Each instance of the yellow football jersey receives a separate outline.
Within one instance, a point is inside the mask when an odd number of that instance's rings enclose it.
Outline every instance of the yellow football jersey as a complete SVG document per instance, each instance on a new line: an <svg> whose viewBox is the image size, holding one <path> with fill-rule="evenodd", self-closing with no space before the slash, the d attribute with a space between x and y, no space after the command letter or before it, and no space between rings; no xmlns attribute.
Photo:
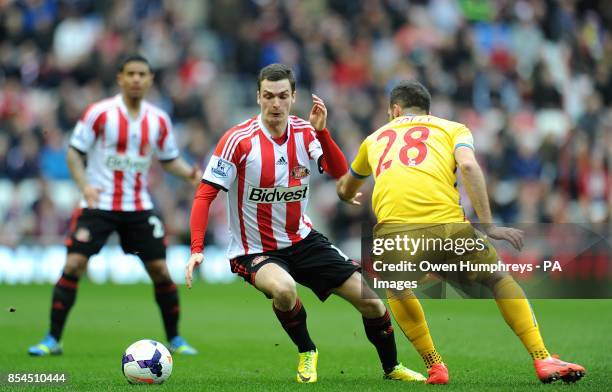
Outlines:
<svg viewBox="0 0 612 392"><path fill-rule="evenodd" d="M358 153L351 166L351 173L361 179L374 174L375 184L372 199L372 207L379 223L419 223L423 224L461 222L465 220L464 212L460 204L460 196L457 188L456 167L454 152L457 147L466 146L473 149L473 138L470 131L465 125L429 115L413 116L409 115L396 118L367 137L361 145Z"/></svg>

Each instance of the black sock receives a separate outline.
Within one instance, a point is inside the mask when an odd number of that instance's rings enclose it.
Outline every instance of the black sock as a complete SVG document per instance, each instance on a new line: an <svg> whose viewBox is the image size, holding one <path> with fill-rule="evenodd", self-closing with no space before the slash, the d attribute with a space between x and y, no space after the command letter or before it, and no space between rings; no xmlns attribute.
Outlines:
<svg viewBox="0 0 612 392"><path fill-rule="evenodd" d="M298 298L294 307L292 310L285 312L279 310L273 305L273 309L279 321L291 339L297 346L299 352L304 352L316 350L316 346L311 339L308 332L306 323L307 315L305 310L299 298Z"/></svg>
<svg viewBox="0 0 612 392"><path fill-rule="evenodd" d="M51 328L50 333L58 342L61 338L66 320L69 312L75 301L79 277L63 273L61 277L55 285L52 296L51 319Z"/></svg>
<svg viewBox="0 0 612 392"><path fill-rule="evenodd" d="M393 329L388 310L382 317L371 319L362 318L367 338L376 348L385 373L387 373L393 369L398 363L397 358L397 352Z"/></svg>
<svg viewBox="0 0 612 392"><path fill-rule="evenodd" d="M154 284L155 294L155 298L160 310L162 316L167 338L169 341L178 335L178 324L180 309L177 288L175 284L171 281L167 282Z"/></svg>

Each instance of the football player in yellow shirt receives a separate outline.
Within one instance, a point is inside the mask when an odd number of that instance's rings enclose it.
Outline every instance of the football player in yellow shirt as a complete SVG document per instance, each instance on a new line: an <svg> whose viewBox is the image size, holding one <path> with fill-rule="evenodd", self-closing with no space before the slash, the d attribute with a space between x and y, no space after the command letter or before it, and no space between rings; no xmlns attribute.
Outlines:
<svg viewBox="0 0 612 392"><path fill-rule="evenodd" d="M374 236L383 237L400 232L412 232L413 237L432 238L471 238L481 241L485 248L466 254L462 258L472 257L474 262L483 264L498 263L497 253L487 237L508 242L520 250L523 244L523 232L513 228L495 226L493 222L484 177L475 157L472 134L465 125L433 116L429 113L431 97L426 88L417 81L403 81L390 92L389 122L368 136L363 142L348 172L337 183L338 196L347 203L358 204L359 190L367 177L373 175L375 182L372 198L372 206L377 219ZM503 272L487 273L460 273L456 275L440 274L442 278L456 284L466 281L480 283L490 289L506 322L519 338L533 359L537 376L545 384L560 379L568 382L577 381L587 373L582 366L562 361L555 356L550 356L542 340L535 317L522 289L510 275ZM428 369L429 377L427 382L433 384L447 384L449 379L448 371L433 343L421 305L411 289L399 294L388 291L390 307L399 325L422 357ZM474 229L467 220L460 204L456 173L458 168L461 172L463 182L486 236ZM453 262L452 255L437 253L438 261Z"/></svg>

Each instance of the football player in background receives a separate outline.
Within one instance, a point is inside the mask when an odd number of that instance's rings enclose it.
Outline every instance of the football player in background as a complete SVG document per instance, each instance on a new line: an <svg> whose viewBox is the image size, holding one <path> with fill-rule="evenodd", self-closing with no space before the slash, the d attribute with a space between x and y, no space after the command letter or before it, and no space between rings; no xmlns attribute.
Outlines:
<svg viewBox="0 0 612 392"><path fill-rule="evenodd" d="M197 167L190 167L179 155L169 116L161 109L144 100L144 96L153 82L153 73L147 60L139 55L131 55L121 62L117 76L120 94L92 104L85 112L73 131L67 156L70 172L82 195L80 206L74 213L66 242L67 258L62 275L53 290L49 331L40 343L29 348L28 353L34 356L57 355L62 353L60 342L67 317L75 301L79 280L87 268L89 258L100 251L112 232L117 232L124 252L136 255L141 259L154 285L155 299L160 309L170 350L180 354L197 354L196 350L178 334L179 302L177 289L170 276L166 263L166 248L163 223L153 211L153 204L147 188L147 178L152 157L156 156L164 170L197 186L202 173Z"/></svg>

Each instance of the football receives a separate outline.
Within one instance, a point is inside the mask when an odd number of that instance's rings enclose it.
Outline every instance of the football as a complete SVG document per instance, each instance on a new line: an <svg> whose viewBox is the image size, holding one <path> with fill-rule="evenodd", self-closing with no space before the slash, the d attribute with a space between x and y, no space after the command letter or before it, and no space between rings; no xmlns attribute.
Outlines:
<svg viewBox="0 0 612 392"><path fill-rule="evenodd" d="M165 346L157 341L144 339L137 341L128 347L123 354L122 363L122 370L129 383L134 384L161 384L169 378L172 372L173 366L173 362L171 354Z"/></svg>

